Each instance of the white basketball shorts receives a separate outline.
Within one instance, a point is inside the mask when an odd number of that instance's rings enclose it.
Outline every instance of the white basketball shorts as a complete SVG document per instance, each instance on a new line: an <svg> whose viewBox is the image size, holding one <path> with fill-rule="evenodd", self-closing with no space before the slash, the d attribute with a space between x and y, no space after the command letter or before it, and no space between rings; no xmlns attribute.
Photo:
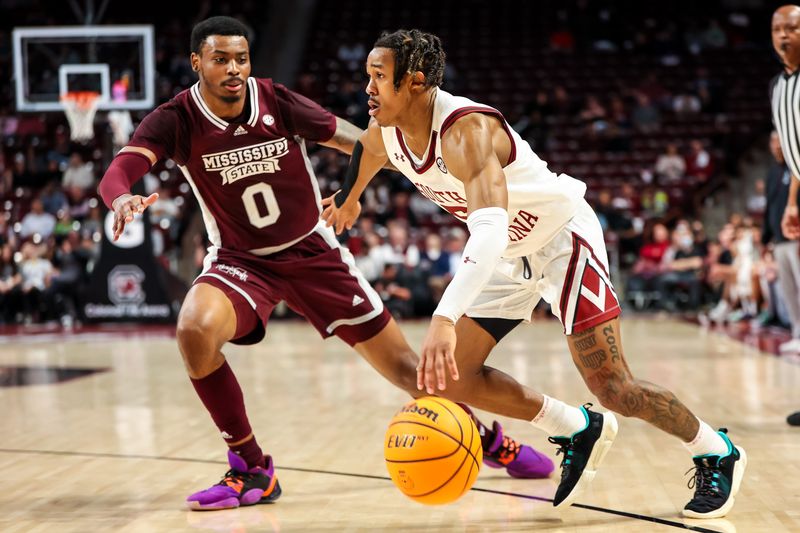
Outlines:
<svg viewBox="0 0 800 533"><path fill-rule="evenodd" d="M499 318L529 321L536 305L542 299L549 303L553 313L561 322L567 335L580 332L617 316L621 313L619 302L609 276L608 260L602 229L596 215L585 199L579 206L574 216L551 241L539 250L526 257L528 266L522 257L502 259L487 285L466 312L467 316L477 318Z"/></svg>

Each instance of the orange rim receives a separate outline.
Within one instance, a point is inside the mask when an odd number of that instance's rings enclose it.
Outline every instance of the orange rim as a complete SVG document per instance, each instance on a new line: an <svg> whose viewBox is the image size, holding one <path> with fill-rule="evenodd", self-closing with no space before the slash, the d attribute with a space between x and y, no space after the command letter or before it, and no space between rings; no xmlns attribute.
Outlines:
<svg viewBox="0 0 800 533"><path fill-rule="evenodd" d="M92 91L73 91L62 95L60 99L64 102L70 101L75 103L79 108L86 109L90 108L100 96L100 93Z"/></svg>

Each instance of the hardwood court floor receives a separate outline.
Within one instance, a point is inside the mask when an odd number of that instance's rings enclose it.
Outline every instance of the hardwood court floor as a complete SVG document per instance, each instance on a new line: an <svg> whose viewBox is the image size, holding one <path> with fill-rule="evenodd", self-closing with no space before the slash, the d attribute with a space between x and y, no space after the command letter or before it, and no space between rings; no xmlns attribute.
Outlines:
<svg viewBox="0 0 800 533"><path fill-rule="evenodd" d="M69 336L50 338L0 337L0 366L105 368L109 370L59 383L0 388L0 532L303 531L515 531L586 532L671 531L677 528L727 532L800 531L800 431L784 425L785 414L800 408L800 366L690 324L632 318L623 323L626 354L635 374L670 388L711 425L727 425L735 442L747 449L750 464L736 505L726 521L683 520L678 513L689 497L684 472L693 465L680 443L637 420L621 420L620 434L589 492L578 501L588 506L557 512L550 504L557 480L511 480L504 472L484 468L473 490L453 505L429 508L406 499L387 479L382 456L382 441L386 424L407 397L387 383L342 342L321 340L304 322L271 323L267 340L254 347L227 347L226 352L243 386L253 427L266 450L274 455L285 494L278 503L209 514L183 510L185 495L216 482L226 469L222 442L187 380L172 337ZM575 404L591 400L573 366L556 322L517 327L489 359L528 385ZM555 448L525 422L503 420L510 434L554 455ZM404 323L413 346L421 345L425 323Z"/></svg>

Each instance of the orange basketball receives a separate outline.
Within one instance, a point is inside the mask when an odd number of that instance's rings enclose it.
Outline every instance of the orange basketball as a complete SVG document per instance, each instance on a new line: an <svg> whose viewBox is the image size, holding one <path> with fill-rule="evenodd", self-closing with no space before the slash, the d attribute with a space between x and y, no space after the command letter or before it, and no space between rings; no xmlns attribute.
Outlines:
<svg viewBox="0 0 800 533"><path fill-rule="evenodd" d="M421 503L435 505L453 502L471 488L477 477L482 460L482 448L480 436L471 416L455 403L439 397L425 397L407 403L395 416L388 427L385 438L385 458L388 471L395 485L407 496Z"/></svg>

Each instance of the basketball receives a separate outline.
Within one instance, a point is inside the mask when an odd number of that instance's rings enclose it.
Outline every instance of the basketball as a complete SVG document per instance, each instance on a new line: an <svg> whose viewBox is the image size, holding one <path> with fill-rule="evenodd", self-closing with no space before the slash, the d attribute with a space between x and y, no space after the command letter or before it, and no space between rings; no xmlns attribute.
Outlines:
<svg viewBox="0 0 800 533"><path fill-rule="evenodd" d="M483 453L480 436L471 416L455 403L439 397L426 397L406 403L390 422L385 437L385 457L387 469L395 485L408 497L423 504L434 505L446 504L456 500L472 487L479 473Z"/></svg>

